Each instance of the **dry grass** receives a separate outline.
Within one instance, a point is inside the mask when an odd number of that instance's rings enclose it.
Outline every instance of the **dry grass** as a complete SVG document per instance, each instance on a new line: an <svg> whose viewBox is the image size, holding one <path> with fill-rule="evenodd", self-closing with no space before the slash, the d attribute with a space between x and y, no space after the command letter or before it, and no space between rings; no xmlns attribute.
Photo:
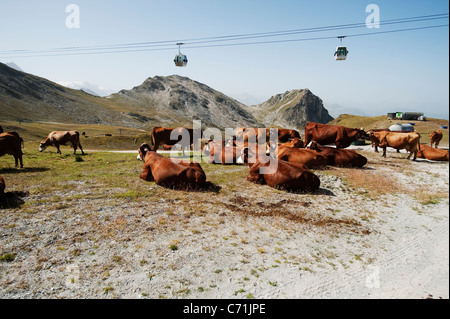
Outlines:
<svg viewBox="0 0 450 319"><path fill-rule="evenodd" d="M439 203L445 198L449 198L449 193L447 192L436 192L431 191L427 188L421 188L416 190L415 190L412 195L418 202L424 205L434 204L438 204Z"/></svg>
<svg viewBox="0 0 450 319"><path fill-rule="evenodd" d="M335 174L344 180L347 185L356 192L362 194L375 198L381 195L401 193L405 191L401 184L391 175L386 172L352 169L343 169L335 171Z"/></svg>

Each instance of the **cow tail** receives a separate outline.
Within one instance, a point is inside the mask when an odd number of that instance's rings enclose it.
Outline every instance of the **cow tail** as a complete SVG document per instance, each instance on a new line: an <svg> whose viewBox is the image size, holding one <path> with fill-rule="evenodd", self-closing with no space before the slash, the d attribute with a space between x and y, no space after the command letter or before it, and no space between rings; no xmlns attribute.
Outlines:
<svg viewBox="0 0 450 319"><path fill-rule="evenodd" d="M151 135L152 147L156 146L155 145L155 132L156 128L155 126L152 130Z"/></svg>
<svg viewBox="0 0 450 319"><path fill-rule="evenodd" d="M418 143L418 150L420 151L421 150L420 145L420 140L421 136L420 133L417 132L418 136L419 136Z"/></svg>
<svg viewBox="0 0 450 319"><path fill-rule="evenodd" d="M24 149L24 142L23 138L20 137L20 140L22 149Z"/></svg>

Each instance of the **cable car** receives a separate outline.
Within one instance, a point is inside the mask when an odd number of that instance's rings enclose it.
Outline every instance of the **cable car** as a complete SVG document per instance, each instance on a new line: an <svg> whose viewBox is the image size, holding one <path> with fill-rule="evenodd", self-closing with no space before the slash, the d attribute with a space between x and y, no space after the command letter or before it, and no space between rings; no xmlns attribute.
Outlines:
<svg viewBox="0 0 450 319"><path fill-rule="evenodd" d="M184 44L185 43L177 43L177 44L179 47L179 53L175 56L174 61L175 65L179 67L184 67L186 66L188 61L187 56L182 54L180 51L180 46Z"/></svg>
<svg viewBox="0 0 450 319"><path fill-rule="evenodd" d="M334 52L335 60L345 60L349 52L345 46L342 46L342 39L346 36L341 36L337 37L340 39L340 46L337 47L335 53Z"/></svg>

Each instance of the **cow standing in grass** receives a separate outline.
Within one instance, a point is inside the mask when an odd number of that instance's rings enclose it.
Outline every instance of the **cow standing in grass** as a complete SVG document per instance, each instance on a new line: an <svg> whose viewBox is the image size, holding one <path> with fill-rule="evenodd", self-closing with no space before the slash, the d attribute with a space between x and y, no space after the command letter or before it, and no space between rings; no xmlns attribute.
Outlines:
<svg viewBox="0 0 450 319"><path fill-rule="evenodd" d="M152 151L156 152L159 146L164 144L168 145L173 146L177 144L181 147L183 156L185 156L185 150L190 151L191 146L194 142L194 129L187 128L183 127L174 128L166 127L154 127L151 133L151 137L153 145L151 149Z"/></svg>
<svg viewBox="0 0 450 319"><path fill-rule="evenodd" d="M371 131L369 134L371 140L375 145L375 147L382 147L383 151L382 157L386 157L386 147L392 147L398 150L405 149L409 154L406 159L410 159L411 155L413 155L413 160L415 160L417 156L418 150L420 150L420 134L416 132L410 132L406 133L383 131L375 132Z"/></svg>
<svg viewBox="0 0 450 319"><path fill-rule="evenodd" d="M258 184L266 185L278 189L290 191L312 192L318 190L320 185L320 178L311 171L306 166L302 164L283 161L277 161L277 170L270 174L261 173L261 167L267 167L272 164L268 162L264 164L258 161L254 164L249 163L250 172L247 178L248 181Z"/></svg>
<svg viewBox="0 0 450 319"><path fill-rule="evenodd" d="M57 148L57 153L62 154L59 147L61 145L68 145L73 147L75 156L76 152L78 146L79 147L83 155L85 154L80 143L79 132L75 131L54 131L49 133L46 139L40 143L39 151L41 152L45 150L49 146L53 146Z"/></svg>
<svg viewBox="0 0 450 319"><path fill-rule="evenodd" d="M22 157L23 155L22 150L22 146L23 140L17 132L8 132L0 134L0 156L7 154L13 155L15 160L15 167L19 166L20 161L20 168L23 168L23 162Z"/></svg>
<svg viewBox="0 0 450 319"><path fill-rule="evenodd" d="M443 134L442 132L438 130L439 131L433 131L430 135L430 145L432 148L434 143L435 144L435 148L438 148L439 143L441 140L443 136Z"/></svg>
<svg viewBox="0 0 450 319"><path fill-rule="evenodd" d="M307 145L313 140L322 145L326 145L333 144L338 148L346 148L350 146L354 141L361 139L365 140L369 138L368 134L362 129L350 128L342 126L336 125L321 124L313 122L307 122L305 128L305 138L304 144Z"/></svg>

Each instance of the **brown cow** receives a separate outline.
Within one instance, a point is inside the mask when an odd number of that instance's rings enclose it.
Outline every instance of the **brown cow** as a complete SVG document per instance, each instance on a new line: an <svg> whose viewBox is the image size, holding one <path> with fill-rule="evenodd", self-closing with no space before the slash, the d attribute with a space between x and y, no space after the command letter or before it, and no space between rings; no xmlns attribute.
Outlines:
<svg viewBox="0 0 450 319"><path fill-rule="evenodd" d="M242 155L244 150L247 150L248 155L248 149L252 150L250 154L246 159L250 158L250 160L253 164L259 156L266 156L266 144L259 145L259 144L247 142L227 141L222 140L218 141L209 140L203 147L203 154L209 155L208 163L219 164L242 164L247 163Z"/></svg>
<svg viewBox="0 0 450 319"><path fill-rule="evenodd" d="M274 155L276 151L278 146L282 146L294 148L304 148L305 146L303 140L302 140L299 138L293 138L288 141L289 142L281 143L282 144L278 143L268 142L267 145L266 150L266 154L270 154L273 158L274 157L276 156Z"/></svg>
<svg viewBox="0 0 450 319"><path fill-rule="evenodd" d="M299 138L294 138L290 140L289 141L282 144L281 145L289 147L300 148L304 148L305 146L304 141Z"/></svg>
<svg viewBox="0 0 450 319"><path fill-rule="evenodd" d="M370 132L379 132L383 131L388 132L408 133L410 132L400 131L392 131L389 129L371 129L366 132L370 135ZM372 140L371 142L371 147L374 147L375 151L375 152L379 153L378 148ZM397 153L401 152L399 151L401 150L397 149Z"/></svg>
<svg viewBox="0 0 450 319"><path fill-rule="evenodd" d="M22 157L23 155L22 150L22 146L23 140L17 132L8 132L0 134L0 156L7 154L13 155L15 160L15 167L19 166L20 161L20 168L23 168L23 161Z"/></svg>
<svg viewBox="0 0 450 319"><path fill-rule="evenodd" d="M190 147L193 143L194 133L194 129L187 128L181 127L176 128L162 127L155 127L152 129L151 136L153 145L151 150L156 152L159 146L163 144L170 145L174 145L181 142L183 156L185 156L185 149L190 149ZM176 139L171 139L171 133ZM190 140L186 140L187 137ZM186 135L189 134L189 136Z"/></svg>
<svg viewBox="0 0 450 319"><path fill-rule="evenodd" d="M208 163L212 164L216 164L229 165L237 164L237 161L239 153L238 148L234 146L226 146L224 141L214 141L210 140L205 145L202 152L206 155L209 155Z"/></svg>
<svg viewBox="0 0 450 319"><path fill-rule="evenodd" d="M271 174L262 174L260 168L266 166L270 166L269 161L265 164L258 161L254 164L250 164L250 176L247 177L247 180L258 184L266 184L271 187L291 191L308 191L310 192L319 189L320 181L318 177L313 173L303 164L293 163L279 160L277 164L277 170Z"/></svg>
<svg viewBox="0 0 450 319"><path fill-rule="evenodd" d="M5 184L4 180L0 175L0 198L4 196Z"/></svg>
<svg viewBox="0 0 450 319"><path fill-rule="evenodd" d="M435 144L435 148L438 148L439 143L441 140L443 136L442 132L439 130L437 131L433 131L430 135L430 145L432 148L434 143Z"/></svg>
<svg viewBox="0 0 450 319"><path fill-rule="evenodd" d="M328 160L324 156L313 150L307 149L301 149L288 147L279 145L275 151L276 159L286 161L293 163L298 163L303 164L310 169L320 168L328 165Z"/></svg>
<svg viewBox="0 0 450 319"><path fill-rule="evenodd" d="M424 158L429 160L438 161L449 161L449 150L448 150L433 148L429 146L422 144L420 144L420 150L418 150L417 154L417 158Z"/></svg>
<svg viewBox="0 0 450 319"><path fill-rule="evenodd" d="M406 159L410 159L411 155L414 154L413 159L414 160L416 159L418 150L420 149L420 134L416 132L402 132L404 133L396 132L383 131L375 132L371 131L369 135L371 141L375 143L375 147L379 147L383 148L383 152L382 157L386 157L386 147L392 147L398 150L405 149L409 154Z"/></svg>
<svg viewBox="0 0 450 319"><path fill-rule="evenodd" d="M356 151L348 149L340 149L332 147L323 146L314 141L312 141L308 147L313 150L317 151L319 154L324 156L328 161L328 165L342 167L363 167L367 162L367 158L357 153Z"/></svg>
<svg viewBox="0 0 450 319"><path fill-rule="evenodd" d="M265 143L269 138L270 134L270 130L266 128L250 128L240 127L236 129L235 134L236 140L246 142L250 141L254 143Z"/></svg>
<svg viewBox="0 0 450 319"><path fill-rule="evenodd" d="M139 150L139 158L144 161L143 171L140 175L140 178L147 181L155 181L156 184L161 186L179 189L186 189L186 190L202 188L206 182L206 176L200 164L192 162L175 162L171 159L163 156L151 150L150 146L147 144L142 144Z"/></svg>
<svg viewBox="0 0 450 319"><path fill-rule="evenodd" d="M85 154L80 143L79 132L75 131L54 131L49 133L45 140L40 143L39 151L41 152L45 150L48 146L52 146L56 147L58 154L62 154L60 150L60 145L67 145L71 146L74 150L74 156L76 153L77 147L79 147L83 155Z"/></svg>
<svg viewBox="0 0 450 319"><path fill-rule="evenodd" d="M253 164L259 162L265 163L271 160L273 161L273 157L272 157L267 153L268 145L263 144L263 145L248 143L247 147L241 148L236 148L239 153L237 160L237 164Z"/></svg>
<svg viewBox="0 0 450 319"><path fill-rule="evenodd" d="M278 141L283 143L289 141L289 139L300 138L300 135L298 131L292 129L274 128L250 128L240 127L235 130L236 139L241 141L248 142L249 140L254 143L258 143L262 144L268 142L270 139L270 132L275 129L278 130Z"/></svg>
<svg viewBox="0 0 450 319"><path fill-rule="evenodd" d="M305 145L307 145L313 140L322 145L335 144L337 148L345 148L351 145L351 143L359 139L368 139L369 137L367 133L362 129L350 128L342 126L334 125L321 124L313 122L307 122L305 128Z"/></svg>
<svg viewBox="0 0 450 319"><path fill-rule="evenodd" d="M163 144L163 150L170 151L175 151L180 149L179 146L178 144L176 148L175 145L171 145Z"/></svg>
<svg viewBox="0 0 450 319"><path fill-rule="evenodd" d="M278 131L278 141L282 143L285 143L292 139L299 139L300 141L300 134L298 131L291 129L287 129L279 128Z"/></svg>

